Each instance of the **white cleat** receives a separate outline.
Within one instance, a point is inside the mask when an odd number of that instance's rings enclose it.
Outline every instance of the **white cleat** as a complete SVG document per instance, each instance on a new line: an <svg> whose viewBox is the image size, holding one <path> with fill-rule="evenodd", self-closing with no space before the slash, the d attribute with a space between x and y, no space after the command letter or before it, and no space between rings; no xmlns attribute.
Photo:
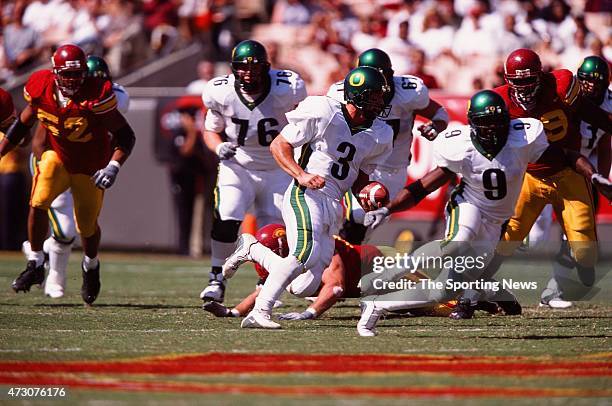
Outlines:
<svg viewBox="0 0 612 406"><path fill-rule="evenodd" d="M271 320L270 315L262 311L257 310L253 310L241 321L241 328L250 328L273 329L280 329L281 325Z"/></svg>
<svg viewBox="0 0 612 406"><path fill-rule="evenodd" d="M234 276L239 267L244 263L252 260L252 259L249 253L252 245L258 242L256 238L252 235L244 232L237 240L237 246L235 250L226 260L222 267L222 273L225 279L229 279Z"/></svg>
<svg viewBox="0 0 612 406"><path fill-rule="evenodd" d="M384 310L375 306L374 301L364 301L360 303L361 307L361 317L357 325L357 331L360 336L365 337L372 337L377 335L376 329L376 325L379 319L384 312Z"/></svg>
<svg viewBox="0 0 612 406"><path fill-rule="evenodd" d="M569 308L573 306L573 302L564 300L560 298L552 298L554 299L550 299L547 303L543 302L540 303L540 307L548 307L554 309L565 309Z"/></svg>
<svg viewBox="0 0 612 406"><path fill-rule="evenodd" d="M66 277L65 273L62 273L55 270L49 270L47 277L44 284L44 294L52 298L60 298L64 296L64 292L66 283Z"/></svg>

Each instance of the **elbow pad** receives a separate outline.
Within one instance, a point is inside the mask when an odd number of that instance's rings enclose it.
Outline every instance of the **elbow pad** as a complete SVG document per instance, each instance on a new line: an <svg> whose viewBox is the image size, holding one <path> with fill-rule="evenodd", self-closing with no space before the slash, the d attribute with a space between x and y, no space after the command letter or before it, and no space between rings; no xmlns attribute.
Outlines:
<svg viewBox="0 0 612 406"><path fill-rule="evenodd" d="M18 116L12 124L11 124L6 133L5 136L12 145L18 145L29 133L30 127L23 123Z"/></svg>
<svg viewBox="0 0 612 406"><path fill-rule="evenodd" d="M115 142L116 148L123 150L126 154L130 154L134 146L135 142L135 135L132 129L129 125L125 125L118 130L114 134L115 138Z"/></svg>

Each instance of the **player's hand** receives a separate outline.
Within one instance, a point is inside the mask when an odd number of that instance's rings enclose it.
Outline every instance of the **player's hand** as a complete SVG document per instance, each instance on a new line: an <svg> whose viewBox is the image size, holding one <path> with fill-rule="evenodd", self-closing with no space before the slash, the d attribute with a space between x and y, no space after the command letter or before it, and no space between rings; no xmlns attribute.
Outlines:
<svg viewBox="0 0 612 406"><path fill-rule="evenodd" d="M303 320L314 319L315 317L316 316L312 313L307 311L305 311L300 313L298 312L294 312L282 314L277 318L280 320L292 321L297 320Z"/></svg>
<svg viewBox="0 0 612 406"><path fill-rule="evenodd" d="M361 207L367 212L372 211L378 209L382 207L382 203L380 201L376 204L375 204L369 199L365 198L361 198L359 199Z"/></svg>
<svg viewBox="0 0 612 406"><path fill-rule="evenodd" d="M95 172L95 174L91 177L95 184L95 186L103 190L110 188L114 183L119 171L120 165L117 161L110 161L106 167Z"/></svg>
<svg viewBox="0 0 612 406"><path fill-rule="evenodd" d="M207 312L211 313L216 317L231 317L232 315L230 310L225 306L217 302L211 301L207 301L209 302L204 303L202 307Z"/></svg>
<svg viewBox="0 0 612 406"><path fill-rule="evenodd" d="M596 186L597 190L603 194L608 200L608 201L612 201L612 183L606 178L600 174L596 173L591 176L591 182Z"/></svg>
<svg viewBox="0 0 612 406"><path fill-rule="evenodd" d="M385 207L383 207L378 209L371 211L365 213L364 222L364 226L369 227L373 229L380 225L389 214L389 210Z"/></svg>
<svg viewBox="0 0 612 406"><path fill-rule="evenodd" d="M319 189L325 186L325 179L318 175L305 172L300 176L296 179L301 186L311 189Z"/></svg>
<svg viewBox="0 0 612 406"><path fill-rule="evenodd" d="M230 142L221 142L216 148L216 153L221 160L226 160L231 158L236 154L236 150L238 146Z"/></svg>
<svg viewBox="0 0 612 406"><path fill-rule="evenodd" d="M420 135L427 139L427 140L432 141L438 136L438 132L435 127L432 121L429 122L421 125L416 129L419 131Z"/></svg>

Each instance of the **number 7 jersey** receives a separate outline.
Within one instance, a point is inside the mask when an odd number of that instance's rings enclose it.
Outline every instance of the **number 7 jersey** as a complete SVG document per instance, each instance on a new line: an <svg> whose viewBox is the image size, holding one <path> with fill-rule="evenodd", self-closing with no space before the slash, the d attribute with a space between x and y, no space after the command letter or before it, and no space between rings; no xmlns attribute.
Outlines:
<svg viewBox="0 0 612 406"><path fill-rule="evenodd" d="M447 169L461 176L461 182L455 190L464 200L479 208L483 216L492 221L504 222L512 216L523 182L523 178L529 164L537 161L549 145L546 136L543 125L539 120L529 118L511 119L508 137L505 145L497 155L492 157L483 151L477 141L472 139L471 129L468 125L447 129L438 136L434 142L434 165Z"/></svg>
<svg viewBox="0 0 612 406"><path fill-rule="evenodd" d="M278 167L269 149L269 145L287 123L286 113L294 109L306 96L304 83L297 73L287 70L279 70L269 69L269 80L262 93L253 101L247 100L244 95L237 87L234 74L218 77L208 82L202 96L203 101L208 110L205 123L205 130L218 133L225 132L228 141L238 146L235 156L230 160L252 170L264 170L277 169Z"/></svg>

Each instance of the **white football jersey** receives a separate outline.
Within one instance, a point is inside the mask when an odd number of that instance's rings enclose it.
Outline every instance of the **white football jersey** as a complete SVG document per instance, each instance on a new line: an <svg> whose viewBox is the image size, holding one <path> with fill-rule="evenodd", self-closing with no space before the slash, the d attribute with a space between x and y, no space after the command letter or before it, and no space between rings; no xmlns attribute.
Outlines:
<svg viewBox="0 0 612 406"><path fill-rule="evenodd" d="M412 131L414 123L414 111L423 109L428 106L430 100L428 89L420 78L409 75L393 76L394 93L390 103L390 112L388 116L380 119L387 123L393 130L393 151L387 160L381 164L381 169L404 169L409 165L411 157ZM327 95L339 101L344 102L344 87L343 82L338 82L331 85L328 91Z"/></svg>
<svg viewBox="0 0 612 406"><path fill-rule="evenodd" d="M130 99L129 95L126 90L122 85L112 82L112 89L117 99L117 109L123 114L127 113L129 107Z"/></svg>
<svg viewBox="0 0 612 406"><path fill-rule="evenodd" d="M283 136L296 150L296 160L306 172L319 175L325 178L326 185L320 190L326 195L339 201L357 179L360 170L370 175L380 161L384 161L391 152L393 135L392 128L379 119L375 119L371 127L360 130L353 134L344 115L341 102L326 96L310 96L300 103L296 109L286 114L289 123L282 131Z"/></svg>
<svg viewBox="0 0 612 406"><path fill-rule="evenodd" d="M434 141L434 164L440 167L446 168L462 177L461 183L456 190L466 201L479 208L484 216L494 221L503 222L507 220L513 215L516 202L520 192L528 163L537 161L541 155L548 147L548 143L543 125L539 120L530 118L511 119L508 141L498 154L490 159L480 151L480 146L472 141L470 126L466 125L445 130Z"/></svg>
<svg viewBox="0 0 612 406"><path fill-rule="evenodd" d="M588 158L596 167L597 163L597 154L593 152L602 136L606 133L601 129L595 128L590 124L584 121L580 122L581 146L581 154ZM600 105L601 109L609 113L612 113L612 93L610 89L606 89L603 101Z"/></svg>
<svg viewBox="0 0 612 406"><path fill-rule="evenodd" d="M260 170L274 169L278 167L269 150L269 145L287 123L285 113L291 110L307 96L304 83L297 73L287 70L279 70L269 69L270 85L257 99L252 102L248 101L236 87L235 79L233 74L219 77L209 81L202 96L204 103L208 110L205 122L205 130L221 133L225 131L228 141L238 145L236 154L231 160L241 165L247 169Z"/></svg>

